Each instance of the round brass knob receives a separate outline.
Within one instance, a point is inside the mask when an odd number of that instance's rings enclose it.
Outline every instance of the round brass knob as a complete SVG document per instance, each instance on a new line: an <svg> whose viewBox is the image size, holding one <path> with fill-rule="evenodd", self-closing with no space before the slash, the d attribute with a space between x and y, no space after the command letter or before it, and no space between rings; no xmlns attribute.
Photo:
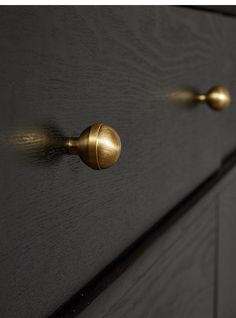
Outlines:
<svg viewBox="0 0 236 318"><path fill-rule="evenodd" d="M199 102L205 102L213 109L217 111L220 111L225 109L229 107L231 100L230 94L228 90L226 88L219 86L218 86L211 88L206 94L202 94L196 95L196 100Z"/></svg>
<svg viewBox="0 0 236 318"><path fill-rule="evenodd" d="M99 170L108 168L115 164L119 158L121 150L121 144L120 137L114 129L108 125L102 123L98 124L94 124L84 130L78 138L67 138L66 143L67 150L69 154L75 154L79 155L82 161L87 165L93 169Z"/></svg>

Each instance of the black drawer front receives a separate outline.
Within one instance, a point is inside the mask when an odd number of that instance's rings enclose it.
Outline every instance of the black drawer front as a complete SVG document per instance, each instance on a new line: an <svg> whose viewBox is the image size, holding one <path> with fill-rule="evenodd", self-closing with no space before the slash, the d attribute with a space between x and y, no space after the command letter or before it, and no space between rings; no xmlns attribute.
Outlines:
<svg viewBox="0 0 236 318"><path fill-rule="evenodd" d="M194 196L199 196L203 189L209 188L192 209L184 216L178 218L171 228L161 236L157 236L154 243L140 253L135 263L100 295L81 314L80 310L79 299L65 309L58 312L56 317L77 317L86 318L93 317L100 318L157 317L161 318L196 317L209 317L231 318L235 316L236 310L234 299L236 287L235 277L236 273L235 258L235 226L236 158L236 153L216 174L200 188L189 201L194 201ZM180 210L185 207L181 205ZM79 311L80 315L75 313Z"/></svg>
<svg viewBox="0 0 236 318"><path fill-rule="evenodd" d="M184 218L180 220L145 252L134 265L129 268L121 277L102 294L83 312L78 316L72 314L71 317L92 318L90 317L103 318L139 318L143 317L154 318L186 318L190 317L197 318L213 318L214 310L214 292L216 239L216 207L212 195L206 198L190 211Z"/></svg>
<svg viewBox="0 0 236 318"><path fill-rule="evenodd" d="M223 159L236 145L235 104L235 49L234 20L208 13L203 13L183 8L159 7L0 7L0 106L0 125L4 132L10 133L20 126L37 122L49 123L58 127L67 136L76 135L93 122L104 122L113 126L120 134L123 146L121 158L116 166L103 172L96 172L88 169L74 157L65 156L56 161L43 163L35 158L33 164L3 152L0 161L1 246L0 283L6 287L1 299L2 317L42 317L52 312L80 288L215 170ZM225 85L232 93L232 107L223 113L214 112L205 105L187 106L182 107L170 98L177 89L189 87L203 92L215 84Z"/></svg>
<svg viewBox="0 0 236 318"><path fill-rule="evenodd" d="M217 259L218 269L218 283L216 287L217 291L217 300L218 318L234 318L236 314L235 293L236 295L236 258L235 254L236 248L236 236L235 232L236 224L236 217L235 213L236 209L236 171L233 171L227 181L220 190L217 198L218 214L218 247Z"/></svg>

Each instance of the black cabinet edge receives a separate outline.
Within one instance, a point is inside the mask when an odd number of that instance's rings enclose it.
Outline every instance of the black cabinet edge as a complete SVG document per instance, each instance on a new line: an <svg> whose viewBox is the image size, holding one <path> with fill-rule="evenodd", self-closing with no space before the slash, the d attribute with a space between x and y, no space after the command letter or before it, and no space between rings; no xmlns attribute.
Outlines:
<svg viewBox="0 0 236 318"><path fill-rule="evenodd" d="M207 6L201 5L197 5L195 6L182 6L184 7L196 10L200 10L209 12L221 14L229 16L234 17L236 16L236 6L232 5L225 6L221 5L205 5Z"/></svg>
<svg viewBox="0 0 236 318"><path fill-rule="evenodd" d="M223 161L219 169L215 172L184 199L172 209L131 245L127 248L111 263L106 267L70 299L57 309L49 318L68 318L77 317L86 307L90 305L95 298L107 288L133 263L141 256L146 249L166 231L178 220L186 214L188 210L192 208L196 204L236 165L236 151L235 151Z"/></svg>

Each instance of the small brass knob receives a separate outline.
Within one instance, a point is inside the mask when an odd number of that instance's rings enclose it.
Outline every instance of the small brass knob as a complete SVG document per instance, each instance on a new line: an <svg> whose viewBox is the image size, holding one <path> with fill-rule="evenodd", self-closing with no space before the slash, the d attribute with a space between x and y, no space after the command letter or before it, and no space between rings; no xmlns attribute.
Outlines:
<svg viewBox="0 0 236 318"><path fill-rule="evenodd" d="M219 86L218 86L211 88L206 94L202 94L196 95L196 101L199 102L205 102L213 109L217 111L221 111L229 107L231 100L230 94L228 90L226 88Z"/></svg>
<svg viewBox="0 0 236 318"><path fill-rule="evenodd" d="M93 169L99 170L108 168L115 164L119 158L121 150L121 143L120 138L116 131L111 127L105 124L102 123L98 124L94 124L89 127L83 131L79 137L72 137L66 139L66 147L69 154L75 155L79 155L82 161L87 165Z"/></svg>

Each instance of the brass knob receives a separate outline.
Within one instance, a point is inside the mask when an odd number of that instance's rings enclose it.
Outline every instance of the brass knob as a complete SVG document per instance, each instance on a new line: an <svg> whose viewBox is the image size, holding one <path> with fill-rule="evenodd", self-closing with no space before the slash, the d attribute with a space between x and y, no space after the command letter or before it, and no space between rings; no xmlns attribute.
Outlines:
<svg viewBox="0 0 236 318"><path fill-rule="evenodd" d="M231 100L230 94L228 90L226 88L219 86L217 86L212 88L205 94L200 94L196 95L196 101L199 102L205 102L213 109L217 111L220 111L225 109L229 107Z"/></svg>
<svg viewBox="0 0 236 318"><path fill-rule="evenodd" d="M69 154L75 155L79 155L82 161L87 165L93 169L99 170L108 168L115 164L119 158L121 150L121 143L120 138L116 131L111 127L105 124L102 123L98 124L94 124L89 127L83 131L79 137L72 137L66 139L66 147Z"/></svg>

